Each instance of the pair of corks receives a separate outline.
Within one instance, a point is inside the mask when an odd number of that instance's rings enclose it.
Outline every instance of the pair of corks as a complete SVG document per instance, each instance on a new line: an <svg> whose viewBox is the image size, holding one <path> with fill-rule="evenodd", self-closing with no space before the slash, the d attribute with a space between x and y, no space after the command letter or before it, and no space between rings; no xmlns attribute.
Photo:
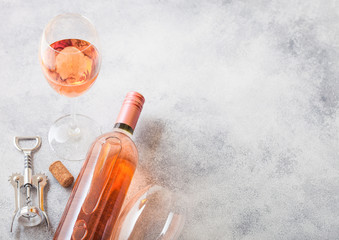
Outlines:
<svg viewBox="0 0 339 240"><path fill-rule="evenodd" d="M74 178L70 172L68 170L61 162L62 161L55 161L50 165L49 170L55 178L60 184L62 186L66 188L72 185Z"/></svg>

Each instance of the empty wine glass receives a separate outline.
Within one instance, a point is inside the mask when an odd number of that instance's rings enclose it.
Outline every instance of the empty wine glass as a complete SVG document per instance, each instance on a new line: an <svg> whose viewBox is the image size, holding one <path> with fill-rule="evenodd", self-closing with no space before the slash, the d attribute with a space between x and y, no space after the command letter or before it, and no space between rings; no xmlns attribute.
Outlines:
<svg viewBox="0 0 339 240"><path fill-rule="evenodd" d="M126 205L120 215L111 235L111 240L137 240L141 239L146 240L174 240L178 238L183 228L185 221L185 216L186 212L183 206L181 197L165 188L158 185L150 185L137 193Z"/></svg>
<svg viewBox="0 0 339 240"><path fill-rule="evenodd" d="M84 159L88 148L91 142L101 133L100 128L96 122L87 116L76 114L76 105L75 98L81 95L91 87L97 78L100 69L101 61L101 56L99 46L99 40L97 32L94 26L88 19L81 15L77 14L67 13L55 17L48 23L43 32L40 47L39 55L43 73L51 87L60 94L65 96L71 98L72 102L71 114L62 117L55 121L49 131L48 137L50 146L56 153L59 158L70 160L79 160Z"/></svg>

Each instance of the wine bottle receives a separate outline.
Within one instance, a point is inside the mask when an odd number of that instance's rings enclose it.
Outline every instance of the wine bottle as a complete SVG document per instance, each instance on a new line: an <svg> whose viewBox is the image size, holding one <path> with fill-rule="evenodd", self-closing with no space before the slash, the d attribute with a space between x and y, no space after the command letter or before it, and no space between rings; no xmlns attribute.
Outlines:
<svg viewBox="0 0 339 240"><path fill-rule="evenodd" d="M62 240L75 239L73 240L88 239L94 240L105 239L110 239L111 233L116 222L128 189L136 168L138 160L138 153L135 145L131 138L143 106L145 100L143 96L136 92L129 92L124 101L118 117L112 132L102 135L96 139L89 150L85 161L76 181L54 237L54 239Z"/></svg>

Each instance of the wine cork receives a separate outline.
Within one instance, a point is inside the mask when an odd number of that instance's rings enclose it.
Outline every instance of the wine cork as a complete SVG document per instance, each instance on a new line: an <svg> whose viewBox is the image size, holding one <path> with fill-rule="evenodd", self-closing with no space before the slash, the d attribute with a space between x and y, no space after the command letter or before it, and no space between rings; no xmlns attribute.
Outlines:
<svg viewBox="0 0 339 240"><path fill-rule="evenodd" d="M73 183L74 179L74 178L70 172L68 170L61 162L62 161L55 161L50 165L49 170L55 178L60 184L61 185L66 188L67 187L68 187Z"/></svg>

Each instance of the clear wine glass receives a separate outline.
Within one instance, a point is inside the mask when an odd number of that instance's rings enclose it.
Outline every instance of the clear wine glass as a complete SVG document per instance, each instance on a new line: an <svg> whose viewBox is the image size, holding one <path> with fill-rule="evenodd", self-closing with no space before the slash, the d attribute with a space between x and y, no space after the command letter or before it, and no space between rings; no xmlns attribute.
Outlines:
<svg viewBox="0 0 339 240"><path fill-rule="evenodd" d="M56 153L58 157L68 160L80 160L84 159L88 148L91 142L101 133L99 125L92 119L84 115L76 114L76 98L86 92L94 83L99 73L101 62L101 56L99 46L99 40L97 32L93 24L86 18L80 14L67 13L55 17L48 23L43 32L40 47L39 55L43 73L51 87L60 94L70 98L72 104L71 113L56 120L49 130L48 138L50 146Z"/></svg>
<svg viewBox="0 0 339 240"><path fill-rule="evenodd" d="M116 224L115 225L110 240L137 240L141 239L146 240L174 240L178 239L184 226L186 217L186 210L182 196L158 185L150 185L141 190L129 200L120 214Z"/></svg>

